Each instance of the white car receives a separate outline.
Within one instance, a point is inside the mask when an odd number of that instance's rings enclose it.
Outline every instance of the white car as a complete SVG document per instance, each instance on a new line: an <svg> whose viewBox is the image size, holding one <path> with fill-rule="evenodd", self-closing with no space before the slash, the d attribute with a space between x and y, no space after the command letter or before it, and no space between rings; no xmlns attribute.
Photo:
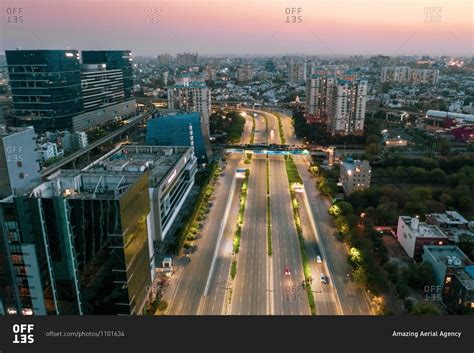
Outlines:
<svg viewBox="0 0 474 353"><path fill-rule="evenodd" d="M327 283L327 279L325 275L323 274L321 274L320 277L320 281L322 284L326 284Z"/></svg>
<svg viewBox="0 0 474 353"><path fill-rule="evenodd" d="M322 260L320 256L318 256L320 255L316 256L316 262L318 263L322 263Z"/></svg>

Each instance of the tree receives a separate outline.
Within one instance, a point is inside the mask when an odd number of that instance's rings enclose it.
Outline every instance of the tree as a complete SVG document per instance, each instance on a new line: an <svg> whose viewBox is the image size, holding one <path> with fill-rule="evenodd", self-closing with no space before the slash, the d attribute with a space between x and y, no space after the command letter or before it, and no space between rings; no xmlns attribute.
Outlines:
<svg viewBox="0 0 474 353"><path fill-rule="evenodd" d="M435 307L432 303L426 302L420 302L415 305L411 311L411 314L416 315L440 315L440 312L437 307Z"/></svg>
<svg viewBox="0 0 474 353"><path fill-rule="evenodd" d="M408 286L415 290L422 291L425 286L435 285L436 280L433 271L432 264L424 262L420 263L411 264L406 268L402 271L402 275Z"/></svg>

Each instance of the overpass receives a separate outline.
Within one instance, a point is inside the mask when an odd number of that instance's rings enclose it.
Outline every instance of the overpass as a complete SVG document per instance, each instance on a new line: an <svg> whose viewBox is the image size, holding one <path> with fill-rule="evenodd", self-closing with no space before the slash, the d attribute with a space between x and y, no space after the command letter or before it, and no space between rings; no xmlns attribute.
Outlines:
<svg viewBox="0 0 474 353"><path fill-rule="evenodd" d="M155 107L151 103L142 101L141 99L136 99L138 104L144 104L147 108L147 110L138 114L138 115L127 120L125 120L126 123L127 124L111 132L107 135L103 137L98 140L91 143L84 148L69 155L63 158L57 162L48 167L44 168L41 172L41 177L44 178L56 172L60 169L69 164L98 147L118 136L119 136L142 122L148 120L152 116L155 111Z"/></svg>

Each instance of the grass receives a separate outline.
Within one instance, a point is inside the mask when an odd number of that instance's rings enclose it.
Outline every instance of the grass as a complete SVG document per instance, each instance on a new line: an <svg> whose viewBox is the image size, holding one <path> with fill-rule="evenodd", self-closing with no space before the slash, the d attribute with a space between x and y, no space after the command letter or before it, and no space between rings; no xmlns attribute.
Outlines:
<svg viewBox="0 0 474 353"><path fill-rule="evenodd" d="M231 276L232 280L234 280L237 272L237 261L235 260L232 261L231 270Z"/></svg>
<svg viewBox="0 0 474 353"><path fill-rule="evenodd" d="M299 244L299 247L302 261L304 277L305 277L305 286L311 313L312 315L316 315L316 308L313 293L311 289L311 285L312 277L311 279L310 261L306 251L303 233L302 231L301 220L299 209L299 204L295 192L291 188L291 184L295 182L301 183L301 179L291 156L285 156L285 164L290 185L291 202L293 211L294 221L296 227Z"/></svg>
<svg viewBox="0 0 474 353"><path fill-rule="evenodd" d="M233 250L235 254L238 254L240 247L241 230L243 222L246 205L248 185L249 173L251 173L247 169L245 178L243 181L240 197L239 204L239 210L237 222L237 228L234 236L233 243Z"/></svg>
<svg viewBox="0 0 474 353"><path fill-rule="evenodd" d="M254 118L252 114L252 128L250 138L250 144L254 144L255 134L255 125L256 127L255 116Z"/></svg>
<svg viewBox="0 0 474 353"><path fill-rule="evenodd" d="M271 218L271 211L270 207L271 207L270 193L269 166L269 162L268 157L267 155L266 166L266 183L267 203L267 207L266 211L267 217L267 233L268 251L268 255L271 256L272 254L272 239Z"/></svg>
<svg viewBox="0 0 474 353"><path fill-rule="evenodd" d="M289 155L285 155L285 164L288 176L288 181L289 179L290 186L295 183L297 183L302 184L302 180L299 174L296 166L293 160L293 158Z"/></svg>
<svg viewBox="0 0 474 353"><path fill-rule="evenodd" d="M284 135L284 131L283 126L280 115L279 113L275 113L276 117L277 115L279 130L280 140L280 144L282 145L286 145L286 139Z"/></svg>
<svg viewBox="0 0 474 353"><path fill-rule="evenodd" d="M215 187L215 183L222 169L216 165L218 164L214 162L210 166L209 178L204 183L193 206L191 214L186 224L178 234L174 242L172 251L175 253L179 253L185 243L185 241L189 234L195 235L196 234L195 230L199 228L200 222L204 219L209 207L209 201Z"/></svg>

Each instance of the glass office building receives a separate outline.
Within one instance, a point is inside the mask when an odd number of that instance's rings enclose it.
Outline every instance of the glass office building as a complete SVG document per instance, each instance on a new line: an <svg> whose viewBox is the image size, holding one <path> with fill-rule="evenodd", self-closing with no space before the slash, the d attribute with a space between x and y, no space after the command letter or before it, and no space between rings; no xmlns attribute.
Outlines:
<svg viewBox="0 0 474 353"><path fill-rule="evenodd" d="M210 161L212 157L212 153L209 138L206 138L207 134L207 127L201 118L200 113L196 112L180 114L160 116L150 120L147 123L146 143L150 145L169 146L194 146L195 155L198 159L199 163L206 163Z"/></svg>
<svg viewBox="0 0 474 353"><path fill-rule="evenodd" d="M20 196L12 196L0 202L0 249L5 256L0 261L5 264L0 273L0 279L6 284L0 298L7 313L46 315L141 314L148 299L148 289L151 283L150 254L147 231L147 219L149 212L148 185L148 174L99 171L61 171L57 176Z"/></svg>
<svg viewBox="0 0 474 353"><path fill-rule="evenodd" d="M130 50L106 50L98 51L81 51L83 65L84 64L105 64L108 71L109 70L114 70L118 69L122 70L125 94L124 99L128 100L133 98L133 77L132 58L132 54Z"/></svg>
<svg viewBox="0 0 474 353"><path fill-rule="evenodd" d="M72 117L82 112L83 106L80 71L80 58L77 50L6 50L6 56L14 109L15 120L16 125L33 126L36 131L50 131L68 129L72 127Z"/></svg>

